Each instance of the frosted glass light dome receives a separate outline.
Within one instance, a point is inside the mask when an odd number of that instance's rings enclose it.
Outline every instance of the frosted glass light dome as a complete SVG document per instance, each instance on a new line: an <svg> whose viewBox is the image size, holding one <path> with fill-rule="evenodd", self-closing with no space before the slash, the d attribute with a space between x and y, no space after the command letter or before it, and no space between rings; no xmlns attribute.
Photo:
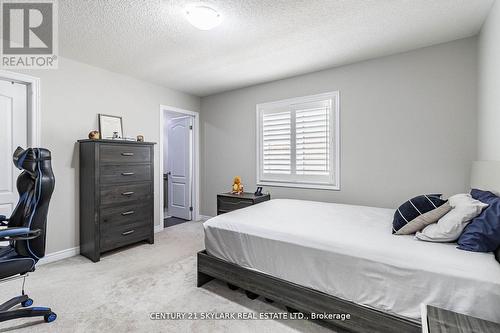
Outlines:
<svg viewBox="0 0 500 333"><path fill-rule="evenodd" d="M217 26L221 23L222 19L221 15L214 9L205 5L197 5L195 6L190 6L186 8L186 13L187 19L192 25L201 30L208 30L212 29Z"/></svg>

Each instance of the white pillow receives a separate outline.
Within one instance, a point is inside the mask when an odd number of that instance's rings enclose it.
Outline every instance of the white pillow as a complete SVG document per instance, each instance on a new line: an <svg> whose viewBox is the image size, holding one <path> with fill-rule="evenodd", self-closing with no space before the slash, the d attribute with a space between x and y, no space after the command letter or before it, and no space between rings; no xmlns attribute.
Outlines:
<svg viewBox="0 0 500 333"><path fill-rule="evenodd" d="M470 194L458 194L449 198L448 201L452 209L436 223L426 226L421 232L417 232L415 236L420 240L436 242L453 242L457 240L465 227L470 221L479 215L484 208L488 206L488 205L472 198Z"/></svg>

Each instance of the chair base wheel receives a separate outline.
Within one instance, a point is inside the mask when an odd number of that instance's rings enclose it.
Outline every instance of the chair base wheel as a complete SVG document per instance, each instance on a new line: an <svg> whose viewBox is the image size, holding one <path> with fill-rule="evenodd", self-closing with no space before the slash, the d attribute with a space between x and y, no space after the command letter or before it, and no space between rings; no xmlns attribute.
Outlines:
<svg viewBox="0 0 500 333"><path fill-rule="evenodd" d="M21 302L21 306L24 307L28 307L32 305L33 304L33 300L30 298L26 299L25 301Z"/></svg>
<svg viewBox="0 0 500 333"><path fill-rule="evenodd" d="M227 284L228 288L232 290L236 290L240 288L239 287L235 285L228 283Z"/></svg>
<svg viewBox="0 0 500 333"><path fill-rule="evenodd" d="M48 323L55 321L57 319L57 315L55 313L51 312L51 313L44 315L44 320L47 324Z"/></svg>
<svg viewBox="0 0 500 333"><path fill-rule="evenodd" d="M248 298L252 300L253 300L259 297L259 295L252 292L246 290L245 293Z"/></svg>

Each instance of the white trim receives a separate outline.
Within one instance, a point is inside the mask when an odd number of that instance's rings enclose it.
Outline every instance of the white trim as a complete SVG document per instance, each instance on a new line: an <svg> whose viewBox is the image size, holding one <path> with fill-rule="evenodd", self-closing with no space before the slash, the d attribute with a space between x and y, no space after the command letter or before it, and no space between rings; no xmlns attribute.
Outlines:
<svg viewBox="0 0 500 333"><path fill-rule="evenodd" d="M198 216L198 220L195 221L198 221L205 220L205 221L212 218L214 216L200 215Z"/></svg>
<svg viewBox="0 0 500 333"><path fill-rule="evenodd" d="M80 253L80 249L79 246L59 251L54 252L46 255L41 259L38 261L37 265L42 265L50 263L68 258L78 255Z"/></svg>
<svg viewBox="0 0 500 333"><path fill-rule="evenodd" d="M422 333L429 333L427 315L427 305L423 303L420 304L421 314L421 319Z"/></svg>
<svg viewBox="0 0 500 333"><path fill-rule="evenodd" d="M340 176L340 160L341 156L340 143L340 91L333 91L319 94L300 97L291 98L272 102L260 103L256 105L256 174L257 172L256 181L257 185L312 189L335 190L340 190L341 185ZM335 131L335 143L334 162L335 168L333 184L330 184L301 181L288 181L262 180L262 174L260 156L262 147L260 122L262 113L265 109L273 109L287 107L291 105L317 101L323 99L330 99L335 103L333 110L335 114L332 120L334 120L333 128Z"/></svg>
<svg viewBox="0 0 500 333"><path fill-rule="evenodd" d="M335 150L336 148L335 161L336 171L335 178L336 190L341 190L341 176L340 178L341 170L341 165L340 161L341 157L341 137L340 133L341 129L340 122L340 105L341 101L340 96L340 92L335 90L334 94L336 99L335 112L335 126L334 124L335 132Z"/></svg>
<svg viewBox="0 0 500 333"><path fill-rule="evenodd" d="M311 183L289 182L282 182L284 183L273 181L261 181L256 183L258 184L256 185L263 186L269 186L282 187L295 188L312 189L335 190L340 190L340 186L338 185L316 184Z"/></svg>
<svg viewBox="0 0 500 333"><path fill-rule="evenodd" d="M194 190L193 193L193 206L192 221L196 221L199 220L200 213L199 215L200 192L199 188L200 178L200 168L199 139L199 113L194 111L187 110L176 107L165 105L160 105L159 110L159 133L160 131L159 139L159 173L160 185L163 180L164 169L163 156L164 128L164 112L169 112L167 111L188 115L194 117L193 130L193 154L194 164L193 177L192 181ZM163 186L160 186L159 196L160 218L160 225L155 226L155 233L158 226L158 231L164 230L164 217L163 200L164 202Z"/></svg>
<svg viewBox="0 0 500 333"><path fill-rule="evenodd" d="M260 106L263 107L263 106L275 108L279 107L288 106L292 104L300 104L310 102L314 102L321 99L338 98L339 96L339 90L317 94L291 98L275 101L260 103L256 105Z"/></svg>
<svg viewBox="0 0 500 333"><path fill-rule="evenodd" d="M164 227L162 226L164 225L160 220L160 224L159 225L155 225L154 228L154 233L157 233L163 231Z"/></svg>
<svg viewBox="0 0 500 333"><path fill-rule="evenodd" d="M28 147L37 147L41 146L41 124L40 89L40 79L35 77L10 71L0 70L0 78L1 78L27 85L28 99Z"/></svg>

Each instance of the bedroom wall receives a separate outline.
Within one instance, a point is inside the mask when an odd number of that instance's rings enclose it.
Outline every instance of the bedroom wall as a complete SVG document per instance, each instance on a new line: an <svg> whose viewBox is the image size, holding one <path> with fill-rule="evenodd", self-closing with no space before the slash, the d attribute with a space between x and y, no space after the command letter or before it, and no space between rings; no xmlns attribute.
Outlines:
<svg viewBox="0 0 500 333"><path fill-rule="evenodd" d="M41 144L52 151L53 159L53 167L56 179L56 187L50 204L47 240L47 253L73 248L79 245L79 175L78 171L79 159L76 140L87 137L89 131L97 128L97 113L103 113L123 116L124 135L144 134L146 141L159 142L159 105L163 104L198 111L200 107L200 99L196 97L82 63L60 57L58 70L36 70L19 72L41 78ZM158 192L162 187L155 171L155 225L159 224ZM159 168L159 147L155 145L155 169Z"/></svg>
<svg viewBox="0 0 500 333"><path fill-rule="evenodd" d="M481 160L500 160L500 92L499 94L500 85L500 3L496 1L481 31L479 39L479 106L478 129L478 158Z"/></svg>
<svg viewBox="0 0 500 333"><path fill-rule="evenodd" d="M295 77L201 98L201 213L212 216L216 214L216 194L230 189L233 175L241 175L248 191L254 191L256 184L256 104L293 97L339 90L341 98L341 191L336 191L267 187L274 198L294 198L385 207L395 207L415 194L443 192L450 195L467 189L471 162L476 158L477 124L477 38L473 37L413 51Z"/></svg>

